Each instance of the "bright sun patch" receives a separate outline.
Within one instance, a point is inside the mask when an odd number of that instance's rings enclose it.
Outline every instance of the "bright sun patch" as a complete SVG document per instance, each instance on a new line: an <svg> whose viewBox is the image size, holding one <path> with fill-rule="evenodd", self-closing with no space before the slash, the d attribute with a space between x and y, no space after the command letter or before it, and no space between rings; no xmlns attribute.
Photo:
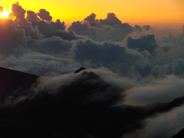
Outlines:
<svg viewBox="0 0 184 138"><path fill-rule="evenodd" d="M7 12L3 6L0 6L0 18L8 18L8 16L10 13L11 12Z"/></svg>

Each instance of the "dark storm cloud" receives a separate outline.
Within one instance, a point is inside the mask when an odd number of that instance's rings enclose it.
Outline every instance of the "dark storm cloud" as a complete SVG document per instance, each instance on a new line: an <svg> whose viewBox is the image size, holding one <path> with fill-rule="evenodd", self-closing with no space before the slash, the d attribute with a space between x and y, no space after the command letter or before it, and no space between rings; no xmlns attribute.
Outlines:
<svg viewBox="0 0 184 138"><path fill-rule="evenodd" d="M130 48L135 49L141 52L142 51L146 50L151 53L152 53L154 52L157 47L158 49L158 45L153 34L149 35L146 35L136 39L134 39L130 37L128 37L127 42L127 47Z"/></svg>
<svg viewBox="0 0 184 138"><path fill-rule="evenodd" d="M45 20L50 21L52 20L52 16L50 16L50 14L47 10L43 9L40 9L38 13L38 15L41 19Z"/></svg>
<svg viewBox="0 0 184 138"><path fill-rule="evenodd" d="M143 28L142 30L141 26L137 25L134 26L136 32L141 33L139 32L143 32Z"/></svg>

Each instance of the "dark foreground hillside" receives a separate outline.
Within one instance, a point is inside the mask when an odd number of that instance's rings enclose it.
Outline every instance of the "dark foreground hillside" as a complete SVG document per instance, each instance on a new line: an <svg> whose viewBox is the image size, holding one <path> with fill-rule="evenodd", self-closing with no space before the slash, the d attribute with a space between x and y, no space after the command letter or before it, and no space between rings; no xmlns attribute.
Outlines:
<svg viewBox="0 0 184 138"><path fill-rule="evenodd" d="M184 97L180 97L169 102L160 104L158 103L151 106L134 106L123 104L117 106L118 101L123 101L125 97L124 93L125 89L120 88L105 81L97 74L87 69L82 68L73 73L68 76L50 77L41 77L3 68L0 68L0 94L1 98L0 105L0 138L14 138L18 137L31 138L95 138L120 138L135 131L145 127L144 120L150 117L167 112L183 104L184 102ZM173 138L180 138L183 133L181 135L177 135Z"/></svg>
<svg viewBox="0 0 184 138"><path fill-rule="evenodd" d="M26 90L37 80L38 76L29 74L27 73L25 73L17 71L4 68L0 67L0 99L5 98L3 97L9 94L14 94L12 93L17 91L20 95L20 93Z"/></svg>

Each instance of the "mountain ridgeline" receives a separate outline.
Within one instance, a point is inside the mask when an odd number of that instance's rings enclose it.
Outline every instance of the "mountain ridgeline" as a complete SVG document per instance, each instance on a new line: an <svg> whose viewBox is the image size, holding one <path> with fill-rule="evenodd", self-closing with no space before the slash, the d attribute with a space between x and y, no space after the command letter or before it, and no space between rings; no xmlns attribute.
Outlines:
<svg viewBox="0 0 184 138"><path fill-rule="evenodd" d="M184 97L177 98L172 101L163 103L157 103L145 106L136 106L128 105L123 103L126 97L125 91L129 88L122 88L105 81L105 80L96 73L90 70L91 69L81 68L67 76L68 75L42 77L8 69L0 68L0 133L0 137L5 138L25 137L28 138L38 138L42 137L49 138L71 138L75 137L86 138L121 138L127 135L144 128L146 126L145 119L156 116L167 112L182 105L184 102ZM179 138L184 135L182 130L179 134L176 135L172 138Z"/></svg>

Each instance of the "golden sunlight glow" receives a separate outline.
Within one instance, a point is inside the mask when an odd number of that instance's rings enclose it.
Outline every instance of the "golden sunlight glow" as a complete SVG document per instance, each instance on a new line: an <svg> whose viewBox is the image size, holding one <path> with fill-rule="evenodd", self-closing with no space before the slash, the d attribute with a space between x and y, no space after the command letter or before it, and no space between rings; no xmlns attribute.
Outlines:
<svg viewBox="0 0 184 138"><path fill-rule="evenodd" d="M184 0L149 0L151 1L145 0L103 0L91 0L93 1L80 0L76 1L76 0L65 1L61 0L51 0L53 1L45 0L39 0L41 1L35 0L4 0L0 2L7 10L10 6L18 1L21 6L26 10L31 10L37 13L39 9L43 8L49 11L54 20L59 19L67 24L77 20L82 21L86 17L92 13L94 13L97 15L96 19L102 19L106 18L108 12L114 12L119 19L123 22L139 24L165 24L166 26L169 24L175 24L175 26L182 25L184 24ZM3 13L3 17L7 17L7 12Z"/></svg>
<svg viewBox="0 0 184 138"><path fill-rule="evenodd" d="M8 20L8 15L10 14L10 10L8 13L5 9L4 7L3 12L0 12L0 18L7 18ZM2 5L1 7L3 7Z"/></svg>

